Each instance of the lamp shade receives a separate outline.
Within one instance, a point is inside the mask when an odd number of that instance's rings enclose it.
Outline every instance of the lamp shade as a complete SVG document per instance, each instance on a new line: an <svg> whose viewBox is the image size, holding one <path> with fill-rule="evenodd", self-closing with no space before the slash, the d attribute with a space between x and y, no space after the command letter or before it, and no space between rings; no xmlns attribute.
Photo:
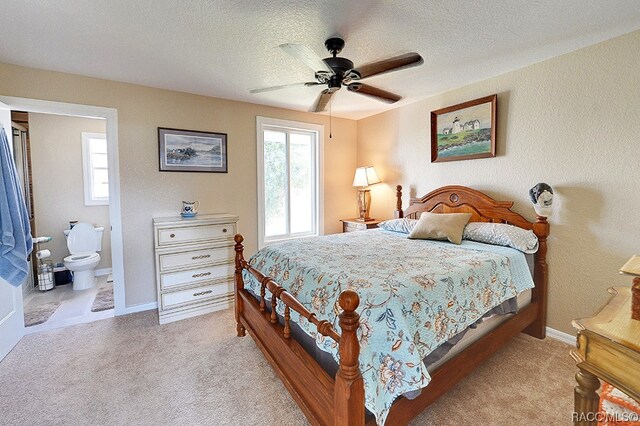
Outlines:
<svg viewBox="0 0 640 426"><path fill-rule="evenodd" d="M372 166L366 166L364 167L359 167L356 169L353 184L354 187L364 187L375 184L381 182Z"/></svg>

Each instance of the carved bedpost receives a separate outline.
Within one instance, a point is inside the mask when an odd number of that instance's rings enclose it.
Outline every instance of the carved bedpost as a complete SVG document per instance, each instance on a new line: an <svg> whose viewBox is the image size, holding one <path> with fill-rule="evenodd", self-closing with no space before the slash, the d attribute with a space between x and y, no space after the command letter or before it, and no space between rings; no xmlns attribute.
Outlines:
<svg viewBox="0 0 640 426"><path fill-rule="evenodd" d="M237 326L237 336L241 337L245 336L245 327L241 324L240 319L243 307L239 292L244 289L244 283L242 275L242 268L244 260L243 253L244 248L243 244L244 238L241 234L237 234L234 236L235 246L235 272L234 276L235 296L235 314Z"/></svg>
<svg viewBox="0 0 640 426"><path fill-rule="evenodd" d="M535 321L523 331L530 335L541 339L545 338L546 334L547 301L548 273L548 266L546 261L547 247L547 236L549 235L550 227L546 217L541 216L537 216L537 220L533 225L533 230L539 241L539 247L535 256L534 273L534 282L535 286L532 292L532 302L538 303L538 315Z"/></svg>
<svg viewBox="0 0 640 426"><path fill-rule="evenodd" d="M339 317L339 322L341 329L341 335L339 343L339 353L340 357L339 368L335 378L334 399L335 415L334 426L363 426L365 418L364 395L364 385L359 366L359 355L360 349L357 334L360 316L355 311L359 304L359 298L356 292L347 290L340 294L338 303L343 310Z"/></svg>
<svg viewBox="0 0 640 426"><path fill-rule="evenodd" d="M396 189L396 209L394 212L394 218L403 218L402 201L402 186L397 184Z"/></svg>

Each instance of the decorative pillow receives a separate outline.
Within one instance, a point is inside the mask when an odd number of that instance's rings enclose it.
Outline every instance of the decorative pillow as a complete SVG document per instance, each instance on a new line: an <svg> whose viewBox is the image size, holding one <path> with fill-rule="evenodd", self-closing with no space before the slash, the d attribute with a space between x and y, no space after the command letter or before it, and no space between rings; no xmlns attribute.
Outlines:
<svg viewBox="0 0 640 426"><path fill-rule="evenodd" d="M530 254L537 252L538 248L538 239L532 230L526 230L512 225L500 223L490 223L474 222L469 224L464 228L463 239L497 245L511 247L525 253Z"/></svg>
<svg viewBox="0 0 640 426"><path fill-rule="evenodd" d="M390 231L408 234L411 232L415 225L418 221L414 219L402 218L398 219L393 219L382 222L378 224L378 227L388 231Z"/></svg>
<svg viewBox="0 0 640 426"><path fill-rule="evenodd" d="M424 212L421 216L408 237L412 239L423 239L446 240L456 244L461 244L463 232L465 226L471 218L471 213L456 213L440 214Z"/></svg>

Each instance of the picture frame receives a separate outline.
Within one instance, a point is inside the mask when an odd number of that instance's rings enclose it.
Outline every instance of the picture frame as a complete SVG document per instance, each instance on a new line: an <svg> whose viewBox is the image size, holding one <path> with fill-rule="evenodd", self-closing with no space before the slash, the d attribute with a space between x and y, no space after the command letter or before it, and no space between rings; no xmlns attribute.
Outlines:
<svg viewBox="0 0 640 426"><path fill-rule="evenodd" d="M170 172L197 172L228 173L227 154L227 134L223 133L198 131L158 127L159 159L159 170Z"/></svg>
<svg viewBox="0 0 640 426"><path fill-rule="evenodd" d="M443 162L496 157L497 94L495 94L437 110L431 112L431 162Z"/></svg>

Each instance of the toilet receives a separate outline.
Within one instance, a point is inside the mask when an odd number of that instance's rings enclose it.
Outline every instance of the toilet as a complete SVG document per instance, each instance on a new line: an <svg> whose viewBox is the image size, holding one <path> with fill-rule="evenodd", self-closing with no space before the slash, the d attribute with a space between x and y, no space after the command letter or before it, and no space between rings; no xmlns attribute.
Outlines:
<svg viewBox="0 0 640 426"><path fill-rule="evenodd" d="M72 229L64 231L65 236L70 255L64 258L64 266L73 273L73 290L83 290L91 288L95 285L95 269L100 260L100 256L98 252L101 251L102 238L104 227L96 227L87 223L78 223Z"/></svg>

